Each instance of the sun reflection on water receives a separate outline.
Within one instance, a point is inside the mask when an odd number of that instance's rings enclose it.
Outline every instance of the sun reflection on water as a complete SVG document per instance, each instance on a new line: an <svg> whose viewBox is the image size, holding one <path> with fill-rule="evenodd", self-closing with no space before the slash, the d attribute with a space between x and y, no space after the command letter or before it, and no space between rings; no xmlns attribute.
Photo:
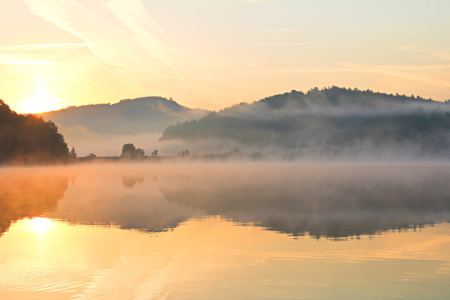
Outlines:
<svg viewBox="0 0 450 300"><path fill-rule="evenodd" d="M34 217L34 218L26 220L25 221L25 226L28 231L38 233L42 235L50 231L55 226L55 222L52 220L48 218L40 217Z"/></svg>

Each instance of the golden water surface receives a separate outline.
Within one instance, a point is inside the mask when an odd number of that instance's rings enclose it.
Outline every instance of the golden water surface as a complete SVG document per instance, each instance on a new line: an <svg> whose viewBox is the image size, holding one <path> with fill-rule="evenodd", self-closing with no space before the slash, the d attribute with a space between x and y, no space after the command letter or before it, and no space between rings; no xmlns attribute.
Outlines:
<svg viewBox="0 0 450 300"><path fill-rule="evenodd" d="M388 166L255 164L243 165L127 165L16 169L0 169L0 299L393 299L447 299L450 291L450 227L448 223L449 193L449 167L436 165Z"/></svg>

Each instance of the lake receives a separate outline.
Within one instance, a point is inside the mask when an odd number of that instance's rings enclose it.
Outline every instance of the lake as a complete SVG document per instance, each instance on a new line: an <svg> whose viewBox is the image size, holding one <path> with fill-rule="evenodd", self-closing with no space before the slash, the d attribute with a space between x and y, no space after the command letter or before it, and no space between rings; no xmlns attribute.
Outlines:
<svg viewBox="0 0 450 300"><path fill-rule="evenodd" d="M346 299L448 299L450 292L450 164L440 163L393 164L366 164L246 163L164 163L142 164L81 165L56 167L0 168L0 299Z"/></svg>

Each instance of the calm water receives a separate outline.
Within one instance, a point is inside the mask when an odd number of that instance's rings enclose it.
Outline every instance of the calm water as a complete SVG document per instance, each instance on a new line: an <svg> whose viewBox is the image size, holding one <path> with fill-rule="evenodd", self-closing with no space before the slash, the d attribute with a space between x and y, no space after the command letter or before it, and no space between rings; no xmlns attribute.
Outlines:
<svg viewBox="0 0 450 300"><path fill-rule="evenodd" d="M377 165L226 164L140 165L116 165L45 168L0 168L0 299L370 299L448 299L450 294L450 189L450 165Z"/></svg>

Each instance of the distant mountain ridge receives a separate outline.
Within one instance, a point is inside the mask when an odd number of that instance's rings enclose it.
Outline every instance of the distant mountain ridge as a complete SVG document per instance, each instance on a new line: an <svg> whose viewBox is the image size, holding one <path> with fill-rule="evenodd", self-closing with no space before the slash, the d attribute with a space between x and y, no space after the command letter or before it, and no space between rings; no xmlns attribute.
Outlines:
<svg viewBox="0 0 450 300"><path fill-rule="evenodd" d="M58 128L65 138L70 147L75 147L79 156L86 156L91 153L102 156L119 156L123 145L131 142L148 153L158 148L158 139L164 129L169 125L193 119L199 119L209 112L201 109L192 109L181 105L171 99L159 97L143 97L134 99L126 99L114 104L97 104L81 106L75 106L55 111L39 114L46 120L50 120L57 124Z"/></svg>
<svg viewBox="0 0 450 300"><path fill-rule="evenodd" d="M315 157L319 158L350 157L392 158L397 156L426 157L450 157L450 101L440 102L419 97L378 93L368 90L348 89L336 87L321 89L314 88L306 93L294 91L266 98L251 104L243 103L227 108L217 113L211 113L200 119L169 126L164 131L160 141L179 140L190 142L192 146L203 145L208 141L227 143L231 146L248 148L260 152L275 152L294 157Z"/></svg>
<svg viewBox="0 0 450 300"><path fill-rule="evenodd" d="M114 104L97 104L81 106L75 106L55 111L48 112L40 114L45 120L51 120L61 127L67 128L80 126L97 133L102 134L125 134L156 133L161 132L170 124L183 121L200 118L207 114L207 111L199 109L193 109L183 106L172 100L160 97L142 97L134 99L126 99Z"/></svg>
<svg viewBox="0 0 450 300"><path fill-rule="evenodd" d="M251 104L243 103L224 109L220 113L224 115L241 115L246 117L255 116L257 120L264 116L256 113L270 110L286 113L288 115L312 114L317 115L352 115L399 114L409 113L420 110L430 111L441 108L445 109L444 105L448 104L449 100L445 102L441 102L414 96L396 95L370 91L370 90L347 89L333 86L333 87L320 90L317 88L312 89L305 93L293 90L289 93L280 94L264 98ZM450 106L447 106L447 111Z"/></svg>

